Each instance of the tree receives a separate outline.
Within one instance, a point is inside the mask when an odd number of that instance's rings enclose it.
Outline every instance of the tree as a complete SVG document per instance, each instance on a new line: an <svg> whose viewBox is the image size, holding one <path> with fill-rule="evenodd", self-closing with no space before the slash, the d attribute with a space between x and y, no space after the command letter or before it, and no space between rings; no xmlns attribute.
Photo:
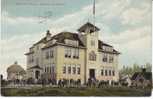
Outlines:
<svg viewBox="0 0 153 99"><path fill-rule="evenodd" d="M148 63L145 64L146 70L147 72L151 72L152 68L152 64Z"/></svg>
<svg viewBox="0 0 153 99"><path fill-rule="evenodd" d="M123 67L120 71L120 75L132 75L136 72L141 72L142 66L143 65L137 65L139 64L135 63L131 66L123 66ZM152 68L152 65L149 63L147 63L143 66L145 67L147 72L151 72Z"/></svg>

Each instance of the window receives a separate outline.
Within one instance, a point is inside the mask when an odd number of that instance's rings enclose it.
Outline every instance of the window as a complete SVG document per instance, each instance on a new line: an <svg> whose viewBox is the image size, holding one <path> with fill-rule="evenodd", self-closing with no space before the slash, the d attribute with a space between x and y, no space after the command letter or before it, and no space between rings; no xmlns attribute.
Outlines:
<svg viewBox="0 0 153 99"><path fill-rule="evenodd" d="M64 65L63 68L63 74L66 74L66 65Z"/></svg>
<svg viewBox="0 0 153 99"><path fill-rule="evenodd" d="M33 53L31 57L31 62L34 62L34 58Z"/></svg>
<svg viewBox="0 0 153 99"><path fill-rule="evenodd" d="M71 48L68 48L68 57L71 58Z"/></svg>
<svg viewBox="0 0 153 99"><path fill-rule="evenodd" d="M37 50L39 50L39 45L37 45Z"/></svg>
<svg viewBox="0 0 153 99"><path fill-rule="evenodd" d="M103 68L101 71L101 74L103 77L104 73Z"/></svg>
<svg viewBox="0 0 153 99"><path fill-rule="evenodd" d="M109 76L111 76L111 70L109 70Z"/></svg>
<svg viewBox="0 0 153 99"><path fill-rule="evenodd" d="M113 69L112 74L114 77L115 75L115 71Z"/></svg>
<svg viewBox="0 0 153 99"><path fill-rule="evenodd" d="M112 63L113 61L113 56L109 56L109 63Z"/></svg>
<svg viewBox="0 0 153 99"><path fill-rule="evenodd" d="M47 67L47 73L49 73L49 67Z"/></svg>
<svg viewBox="0 0 153 99"><path fill-rule="evenodd" d="M105 76L107 76L107 70L105 70Z"/></svg>
<svg viewBox="0 0 153 99"><path fill-rule="evenodd" d="M76 49L76 57L78 60L79 56L79 49Z"/></svg>
<svg viewBox="0 0 153 99"><path fill-rule="evenodd" d="M47 72L47 68L45 66L45 72Z"/></svg>
<svg viewBox="0 0 153 99"><path fill-rule="evenodd" d="M73 74L76 74L76 67L73 67Z"/></svg>
<svg viewBox="0 0 153 99"><path fill-rule="evenodd" d="M80 67L77 67L77 74L80 74Z"/></svg>
<svg viewBox="0 0 153 99"><path fill-rule="evenodd" d="M73 48L73 58L78 59L79 57L79 49L75 48L74 50Z"/></svg>
<svg viewBox="0 0 153 99"><path fill-rule="evenodd" d="M69 49L65 48L65 57L68 57L68 50Z"/></svg>
<svg viewBox="0 0 153 99"><path fill-rule="evenodd" d="M71 58L71 48L65 47L65 57L67 58Z"/></svg>
<svg viewBox="0 0 153 99"><path fill-rule="evenodd" d="M34 62L34 58L33 54L29 56L28 62L30 63Z"/></svg>
<svg viewBox="0 0 153 99"><path fill-rule="evenodd" d="M39 59L37 57L36 59L36 63L38 66L39 62Z"/></svg>
<svg viewBox="0 0 153 99"><path fill-rule="evenodd" d="M45 56L46 59L49 59L49 53L50 52L46 51Z"/></svg>
<svg viewBox="0 0 153 99"><path fill-rule="evenodd" d="M53 50L50 50L49 57L52 58L54 57L53 52Z"/></svg>
<svg viewBox="0 0 153 99"><path fill-rule="evenodd" d="M52 66L50 66L50 73L52 73Z"/></svg>
<svg viewBox="0 0 153 99"><path fill-rule="evenodd" d="M91 40L91 46L95 46L95 41L93 40Z"/></svg>
<svg viewBox="0 0 153 99"><path fill-rule="evenodd" d="M69 66L68 69L68 73L71 74L71 66Z"/></svg>
<svg viewBox="0 0 153 99"><path fill-rule="evenodd" d="M55 73L55 66L52 66L52 73Z"/></svg>
<svg viewBox="0 0 153 99"><path fill-rule="evenodd" d="M103 54L103 62L107 62L107 54Z"/></svg>
<svg viewBox="0 0 153 99"><path fill-rule="evenodd" d="M73 52L73 58L76 58L76 49L74 47Z"/></svg>
<svg viewBox="0 0 153 99"><path fill-rule="evenodd" d="M89 60L94 61L96 61L96 55L94 51L91 51L89 54Z"/></svg>

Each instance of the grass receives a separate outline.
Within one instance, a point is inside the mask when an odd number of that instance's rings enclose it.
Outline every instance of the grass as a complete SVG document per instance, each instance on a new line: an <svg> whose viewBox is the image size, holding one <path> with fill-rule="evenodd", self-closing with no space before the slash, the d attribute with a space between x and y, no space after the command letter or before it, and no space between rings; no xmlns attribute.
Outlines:
<svg viewBox="0 0 153 99"><path fill-rule="evenodd" d="M42 87L34 87L29 89L17 88L2 88L1 90L1 94L4 96L150 96L151 94L151 89L140 89L120 87L114 88L116 87L110 88L112 87L108 88L60 88L46 87L40 88Z"/></svg>

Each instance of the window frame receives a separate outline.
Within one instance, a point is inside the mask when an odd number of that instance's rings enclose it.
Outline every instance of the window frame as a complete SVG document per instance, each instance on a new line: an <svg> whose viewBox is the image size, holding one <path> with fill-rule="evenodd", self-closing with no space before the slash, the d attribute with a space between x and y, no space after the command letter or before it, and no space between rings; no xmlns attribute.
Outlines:
<svg viewBox="0 0 153 99"><path fill-rule="evenodd" d="M79 65L77 68L77 74L80 75L81 73L81 69Z"/></svg>
<svg viewBox="0 0 153 99"><path fill-rule="evenodd" d="M105 72L105 76L108 76L108 73L106 69Z"/></svg>
<svg viewBox="0 0 153 99"><path fill-rule="evenodd" d="M71 74L71 66L69 64L68 69L68 74Z"/></svg>

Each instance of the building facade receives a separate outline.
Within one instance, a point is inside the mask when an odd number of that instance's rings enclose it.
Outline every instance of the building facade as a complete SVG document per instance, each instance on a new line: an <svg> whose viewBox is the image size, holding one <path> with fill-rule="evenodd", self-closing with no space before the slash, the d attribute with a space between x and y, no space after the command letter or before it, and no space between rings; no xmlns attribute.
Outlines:
<svg viewBox="0 0 153 99"><path fill-rule="evenodd" d="M89 78L94 78L98 80L102 80L111 82L112 81L118 81L119 77L118 70L118 58L120 53L113 48L113 46L109 45L98 39L99 28L88 22L82 26L78 29L78 33L64 32L62 32L56 35L52 36L50 32L48 31L47 30L46 36L39 41L34 44L33 45L29 50L29 52L25 54L27 57L27 71L28 77L31 77L35 79L38 79L42 77L42 75L48 78L49 79L56 79L57 81L61 79L66 79L81 80L82 84L87 82Z"/></svg>

